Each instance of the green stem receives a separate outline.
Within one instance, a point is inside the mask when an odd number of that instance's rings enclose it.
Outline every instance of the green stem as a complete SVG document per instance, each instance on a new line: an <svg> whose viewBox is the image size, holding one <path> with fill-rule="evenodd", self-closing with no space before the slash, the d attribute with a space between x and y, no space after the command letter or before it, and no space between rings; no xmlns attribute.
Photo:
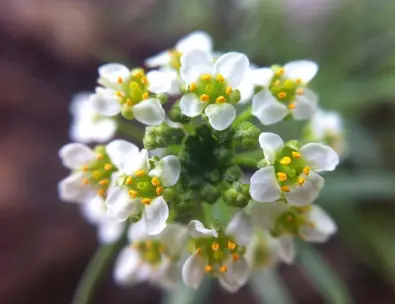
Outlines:
<svg viewBox="0 0 395 304"><path fill-rule="evenodd" d="M117 132L122 135L134 140L139 141L141 141L144 137L144 130L130 123L128 123L123 120L120 119L117 121L118 125Z"/></svg>
<svg viewBox="0 0 395 304"><path fill-rule="evenodd" d="M256 168L257 166L257 162L258 162L255 158L243 156L237 155L239 156L235 156L232 160L232 164L248 167Z"/></svg>
<svg viewBox="0 0 395 304"><path fill-rule="evenodd" d="M72 303L77 304L84 304L93 303L93 298L94 292L96 288L99 284L102 278L103 274L105 274L113 259L120 249L124 243L125 234L120 238L117 242L99 247L91 260L85 270L74 295Z"/></svg>
<svg viewBox="0 0 395 304"><path fill-rule="evenodd" d="M252 107L249 107L246 109L238 115L232 124L233 127L235 128L241 123L247 120L252 117L251 108Z"/></svg>

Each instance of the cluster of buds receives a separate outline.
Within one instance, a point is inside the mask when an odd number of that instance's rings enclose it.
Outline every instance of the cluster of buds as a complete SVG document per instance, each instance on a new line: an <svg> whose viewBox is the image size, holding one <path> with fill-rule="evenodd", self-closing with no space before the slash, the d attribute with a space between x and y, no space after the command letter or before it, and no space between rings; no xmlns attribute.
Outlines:
<svg viewBox="0 0 395 304"><path fill-rule="evenodd" d="M59 155L63 163L72 173L58 184L61 201L80 203L85 217L97 226L100 240L105 243L123 241L121 235L128 229L128 243L120 253L115 265L114 277L118 283L126 285L147 281L164 288L173 288L181 278L190 287L197 288L204 276L217 277L224 288L233 293L247 283L253 269L273 266L280 262L292 263L294 256L293 238L314 242L325 242L336 230L336 225L320 207L313 204L325 183L320 172L335 170L344 146L341 121L338 115L317 110L318 96L307 86L319 69L314 61L300 60L285 64L259 68L251 64L247 56L237 52L221 54L213 52L211 36L201 31L190 34L179 41L173 48L148 59L145 64L149 71L138 67L131 69L119 63L105 64L98 69L98 84L94 93L75 96L70 109L74 119L70 134L74 143L68 144L60 149ZM277 134L261 131L261 124L268 125L281 122L285 118L309 121L301 139L285 142ZM146 126L143 141L135 144L127 140L115 139L108 143L120 128L128 129L127 120L136 120ZM255 171L249 180L243 177L243 170L251 166ZM100 144L93 149L89 147L90 142ZM246 161L243 155L255 155Z"/></svg>

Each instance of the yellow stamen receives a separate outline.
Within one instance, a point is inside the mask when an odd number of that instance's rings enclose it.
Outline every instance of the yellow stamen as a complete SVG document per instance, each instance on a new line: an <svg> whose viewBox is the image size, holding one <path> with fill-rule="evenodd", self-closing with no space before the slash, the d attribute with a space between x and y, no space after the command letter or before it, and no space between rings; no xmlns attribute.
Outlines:
<svg viewBox="0 0 395 304"><path fill-rule="evenodd" d="M304 91L303 88L300 88L296 90L296 94L301 95L305 92Z"/></svg>
<svg viewBox="0 0 395 304"><path fill-rule="evenodd" d="M202 80L206 80L207 81L211 79L211 75L209 74L204 74L206 75L202 75L201 78Z"/></svg>
<svg viewBox="0 0 395 304"><path fill-rule="evenodd" d="M295 104L293 103L292 103L288 105L288 109L292 110L296 108Z"/></svg>
<svg viewBox="0 0 395 304"><path fill-rule="evenodd" d="M107 171L111 170L113 167L113 165L109 163L107 163L106 165L105 163L104 169Z"/></svg>
<svg viewBox="0 0 395 304"><path fill-rule="evenodd" d="M310 169L307 165L305 168L304 166L303 172L305 175L309 175L310 171Z"/></svg>
<svg viewBox="0 0 395 304"><path fill-rule="evenodd" d="M284 165L289 165L291 162L291 158L289 157L283 157L280 161L281 164Z"/></svg>
<svg viewBox="0 0 395 304"><path fill-rule="evenodd" d="M217 78L216 76L217 81L222 82L226 79L222 76L224 75L218 74L217 73Z"/></svg>
<svg viewBox="0 0 395 304"><path fill-rule="evenodd" d="M104 155L100 153L96 155L96 159L100 160L104 158Z"/></svg>
<svg viewBox="0 0 395 304"><path fill-rule="evenodd" d="M281 92L280 93L279 92L277 96L279 97L277 98L283 99L287 96L286 92Z"/></svg>
<svg viewBox="0 0 395 304"><path fill-rule="evenodd" d="M219 268L219 269L221 273L223 273L227 272L228 268L227 270L227 266L224 265Z"/></svg>
<svg viewBox="0 0 395 304"><path fill-rule="evenodd" d="M233 90L232 89L231 87L227 87L226 90L226 94L229 95L231 94Z"/></svg>
<svg viewBox="0 0 395 304"><path fill-rule="evenodd" d="M126 101L126 104L129 106L133 106L133 102L129 97Z"/></svg>
<svg viewBox="0 0 395 304"><path fill-rule="evenodd" d="M236 248L236 244L234 242L230 241L228 241L228 245L227 243L228 247L229 250L234 250Z"/></svg>
<svg viewBox="0 0 395 304"><path fill-rule="evenodd" d="M237 254L233 254L232 257L233 262L235 262L239 260L239 255Z"/></svg>
<svg viewBox="0 0 395 304"><path fill-rule="evenodd" d="M305 183L305 179L301 177L299 178L298 179L297 183L301 186Z"/></svg>
<svg viewBox="0 0 395 304"><path fill-rule="evenodd" d="M148 99L149 95L148 92L144 92L146 93L143 93L142 97L144 101L145 100Z"/></svg>
<svg viewBox="0 0 395 304"><path fill-rule="evenodd" d="M286 174L282 172L278 172L277 175L278 179L282 182L286 181L287 179L287 174Z"/></svg>
<svg viewBox="0 0 395 304"><path fill-rule="evenodd" d="M164 189L164 187L157 187L156 189L156 193L157 195L161 195L163 193Z"/></svg>
<svg viewBox="0 0 395 304"><path fill-rule="evenodd" d="M189 87L189 91L191 91L191 92L195 90L196 90L197 86L196 83L192 82L194 83L191 83Z"/></svg>
<svg viewBox="0 0 395 304"><path fill-rule="evenodd" d="M302 82L303 81L299 78L295 80L296 85L297 84L301 84Z"/></svg>
<svg viewBox="0 0 395 304"><path fill-rule="evenodd" d="M108 179L104 179L99 181L99 185L104 186L108 185L109 184L109 180Z"/></svg>
<svg viewBox="0 0 395 304"><path fill-rule="evenodd" d="M203 102L208 102L210 98L207 94L203 94L200 96L200 100Z"/></svg>
<svg viewBox="0 0 395 304"><path fill-rule="evenodd" d="M152 241L147 241L145 244L145 248L148 249L152 248Z"/></svg>
<svg viewBox="0 0 395 304"><path fill-rule="evenodd" d="M134 190L129 190L128 193L131 198L136 198L138 194L138 192Z"/></svg>
<svg viewBox="0 0 395 304"><path fill-rule="evenodd" d="M218 98L217 96L216 103L224 103L226 100L224 96L219 96Z"/></svg>
<svg viewBox="0 0 395 304"><path fill-rule="evenodd" d="M160 181L157 177L153 177L151 180L152 185L155 186L155 187L160 185Z"/></svg>
<svg viewBox="0 0 395 304"><path fill-rule="evenodd" d="M84 172L87 172L89 170L89 166L88 165L84 165L82 168L83 173Z"/></svg>
<svg viewBox="0 0 395 304"><path fill-rule="evenodd" d="M97 192L97 193L100 197L104 197L105 193L105 190L103 189L99 189Z"/></svg>
<svg viewBox="0 0 395 304"><path fill-rule="evenodd" d="M123 82L123 81L122 77L118 77L117 82L118 84L122 84Z"/></svg>
<svg viewBox="0 0 395 304"><path fill-rule="evenodd" d="M204 272L208 272L207 273L212 271L213 267L210 265L206 265L204 269L206 271Z"/></svg>
<svg viewBox="0 0 395 304"><path fill-rule="evenodd" d="M142 203L146 205L150 205L150 204L152 200L148 198L143 198L141 201Z"/></svg>
<svg viewBox="0 0 395 304"><path fill-rule="evenodd" d="M279 68L276 73L277 76L280 76L284 74L284 69L283 68Z"/></svg>
<svg viewBox="0 0 395 304"><path fill-rule="evenodd" d="M146 173L144 170L139 170L135 172L135 175L138 177L144 176Z"/></svg>
<svg viewBox="0 0 395 304"><path fill-rule="evenodd" d="M89 184L89 179L85 178L83 178L82 181L83 184L85 185Z"/></svg>
<svg viewBox="0 0 395 304"><path fill-rule="evenodd" d="M195 254L196 253L198 255L200 255L202 252L202 248L196 248Z"/></svg>
<svg viewBox="0 0 395 304"><path fill-rule="evenodd" d="M273 84L274 86L278 86L280 84L280 80L276 80Z"/></svg>
<svg viewBox="0 0 395 304"><path fill-rule="evenodd" d="M125 96L124 95L124 93L120 91L116 91L115 95L116 93L116 96L121 97Z"/></svg>
<svg viewBox="0 0 395 304"><path fill-rule="evenodd" d="M143 77L141 77L140 81L142 82L140 83L147 84L148 82L148 81L146 77L144 75Z"/></svg>
<svg viewBox="0 0 395 304"><path fill-rule="evenodd" d="M211 245L213 251L217 251L219 248L220 247L218 243L216 242L212 243L212 247Z"/></svg>
<svg viewBox="0 0 395 304"><path fill-rule="evenodd" d="M135 72L134 71L133 75L135 78L139 78L143 77L143 73L139 71Z"/></svg>
<svg viewBox="0 0 395 304"><path fill-rule="evenodd" d="M290 192L290 187L288 186L282 186L281 189L283 192Z"/></svg>
<svg viewBox="0 0 395 304"><path fill-rule="evenodd" d="M133 178L130 176L128 176L125 182L126 185L131 185L133 182Z"/></svg>
<svg viewBox="0 0 395 304"><path fill-rule="evenodd" d="M298 158L302 155L300 153L296 151L292 151L292 155L294 158Z"/></svg>

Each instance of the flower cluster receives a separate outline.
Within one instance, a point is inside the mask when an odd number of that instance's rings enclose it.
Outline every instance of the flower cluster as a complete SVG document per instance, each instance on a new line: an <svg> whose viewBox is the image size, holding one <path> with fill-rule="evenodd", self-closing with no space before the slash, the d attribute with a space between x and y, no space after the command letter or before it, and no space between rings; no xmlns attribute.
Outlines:
<svg viewBox="0 0 395 304"><path fill-rule="evenodd" d="M93 93L78 94L72 101L71 110L74 119L70 135L75 142L66 145L58 151L63 164L72 173L58 184L61 201L79 203L86 218L97 227L101 242L128 242L115 263L114 278L118 283L128 285L146 281L167 289L174 287L181 278L189 286L197 288L204 276L217 277L221 285L230 292L234 292L246 284L253 269L271 267L280 262L292 263L294 256L293 238L311 242L323 242L336 232L336 225L323 209L313 204L325 183L321 172L334 170L340 161L337 152L342 152L344 145L341 121L337 114L317 110L318 96L307 86L319 69L314 61L302 60L260 68L250 63L246 55L236 52L220 54L213 52L213 42L208 34L198 31L183 38L173 48L148 59L145 64L149 71L136 67L132 69L118 63L105 64L98 69L98 85ZM260 130L266 125L278 123L284 119L309 120L301 139L284 142L279 135ZM129 140L116 139L106 144L118 130L132 130L128 120L135 120L146 126L141 149ZM249 181L242 177L247 166L255 170ZM91 150L89 143L100 143ZM139 135L130 131L134 138Z"/></svg>

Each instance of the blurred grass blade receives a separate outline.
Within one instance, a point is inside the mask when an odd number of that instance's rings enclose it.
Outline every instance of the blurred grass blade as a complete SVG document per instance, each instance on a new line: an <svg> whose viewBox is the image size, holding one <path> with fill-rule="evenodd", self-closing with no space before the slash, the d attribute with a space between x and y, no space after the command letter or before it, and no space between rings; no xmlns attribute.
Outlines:
<svg viewBox="0 0 395 304"><path fill-rule="evenodd" d="M252 275L251 285L255 295L259 300L260 303L265 303L272 304L270 303L283 304L290 304L295 303L292 298L283 282L281 278L278 274L275 269L270 269L258 272L257 272Z"/></svg>
<svg viewBox="0 0 395 304"><path fill-rule="evenodd" d="M200 286L196 291L182 282L180 282L176 288L172 291L167 294L166 295L162 302L164 304L198 304L205 303L209 302L209 298L211 294L212 289L214 285L213 279L204 278Z"/></svg>
<svg viewBox="0 0 395 304"><path fill-rule="evenodd" d="M334 271L317 251L307 244L299 243L297 263L305 276L324 299L326 303L342 304L351 303L351 297L343 281Z"/></svg>

